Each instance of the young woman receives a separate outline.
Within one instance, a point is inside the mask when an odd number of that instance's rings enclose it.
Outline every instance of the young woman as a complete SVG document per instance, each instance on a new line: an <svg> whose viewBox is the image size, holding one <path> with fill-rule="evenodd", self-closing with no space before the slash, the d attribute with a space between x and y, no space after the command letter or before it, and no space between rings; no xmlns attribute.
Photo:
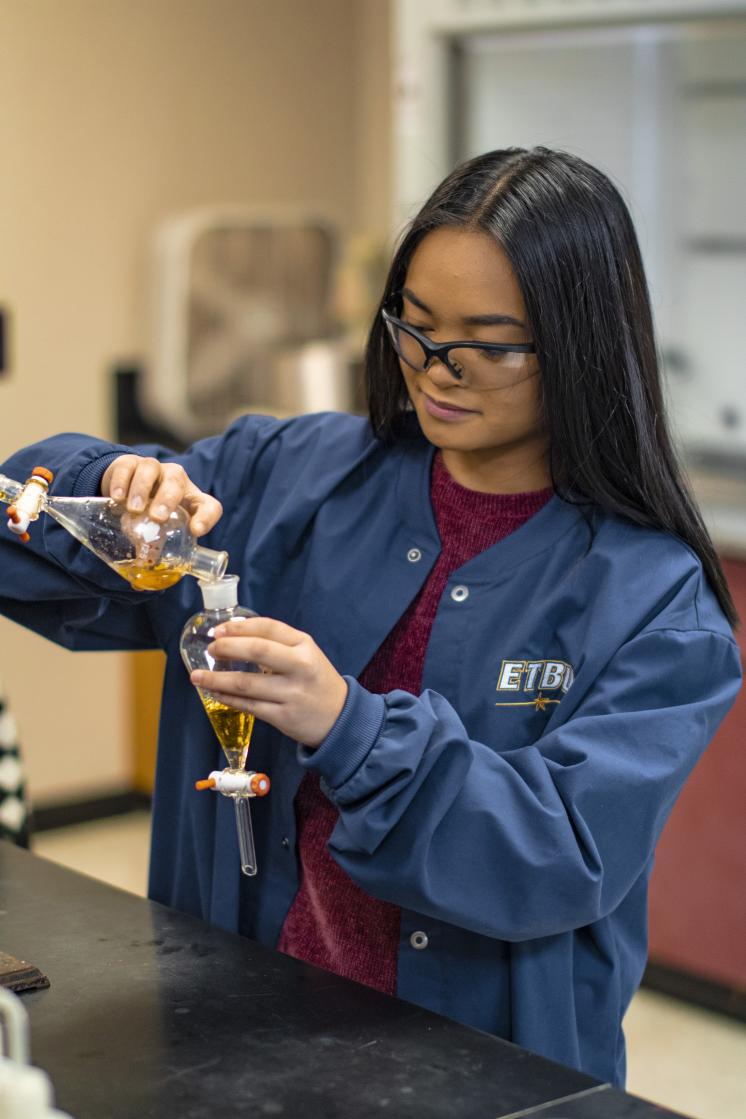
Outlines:
<svg viewBox="0 0 746 1119"><path fill-rule="evenodd" d="M51 522L42 524L27 551L4 535L0 539L0 606L9 616L75 649L163 647L168 654L154 811L151 897L621 1085L625 1067L622 1017L642 974L646 953L646 890L656 842L680 788L735 697L741 676L733 607L713 548L678 470L665 425L649 304L638 247L627 210L608 179L578 158L540 148L492 152L462 165L435 191L400 244L371 334L366 363L371 418L322 414L283 421L249 415L180 456L152 447L135 453L81 436L59 436L17 454L2 469L19 478L40 461L57 471L56 493L104 493L161 517L180 502L191 511L193 531L229 553L246 603L262 616L228 625L215 641L215 654L257 662L270 673L185 674L177 649L183 621L197 608L198 590L189 578L161 595L138 595ZM272 775L273 791L255 810L260 867L257 880L240 877L231 807L223 797L194 793L194 781L219 763L219 749L193 684L258 717L250 761Z"/></svg>

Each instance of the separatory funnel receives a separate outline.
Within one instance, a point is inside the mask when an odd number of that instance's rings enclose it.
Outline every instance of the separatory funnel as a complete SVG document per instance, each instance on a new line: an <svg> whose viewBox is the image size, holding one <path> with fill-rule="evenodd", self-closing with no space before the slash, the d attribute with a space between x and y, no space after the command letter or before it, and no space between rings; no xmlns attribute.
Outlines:
<svg viewBox="0 0 746 1119"><path fill-rule="evenodd" d="M269 778L265 774L245 770L254 723L254 716L241 710L227 706L206 689L197 688L199 695L228 762L224 770L211 772L209 777L196 783L197 790L212 789L234 799L242 872L248 876L256 875L257 867L249 802L252 797L267 795L270 788ZM238 576L228 575L216 583L200 582L204 608L187 621L182 632L180 647L183 662L189 672L199 669L217 672L262 672L258 666L249 662L216 659L208 651L217 626L235 618L256 616L255 612L239 605L237 596Z"/></svg>
<svg viewBox="0 0 746 1119"><path fill-rule="evenodd" d="M162 590L175 584L187 573L203 580L219 580L226 571L228 553L201 547L189 531L189 515L179 506L165 522L155 522L144 513L134 514L107 497L52 497L47 492L54 475L44 467L35 467L30 478L23 485L0 474L0 501L8 503L9 528L24 542L29 540L28 527L42 512L46 513L138 590Z"/></svg>

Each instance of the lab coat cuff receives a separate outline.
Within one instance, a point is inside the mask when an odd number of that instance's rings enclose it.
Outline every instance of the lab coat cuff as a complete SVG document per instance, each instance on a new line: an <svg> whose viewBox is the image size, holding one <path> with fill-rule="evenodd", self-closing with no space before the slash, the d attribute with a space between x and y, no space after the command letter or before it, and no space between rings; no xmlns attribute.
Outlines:
<svg viewBox="0 0 746 1119"><path fill-rule="evenodd" d="M94 459L85 464L76 478L73 488L73 496L101 496L100 486L102 478L109 465L116 459L127 453L127 448L122 448Z"/></svg>
<svg viewBox="0 0 746 1119"><path fill-rule="evenodd" d="M316 749L298 746L298 760L303 767L318 773L330 790L341 787L346 782L364 761L377 739L385 716L385 704L383 696L369 692L352 677L344 676L348 689L348 694L340 715L328 735Z"/></svg>

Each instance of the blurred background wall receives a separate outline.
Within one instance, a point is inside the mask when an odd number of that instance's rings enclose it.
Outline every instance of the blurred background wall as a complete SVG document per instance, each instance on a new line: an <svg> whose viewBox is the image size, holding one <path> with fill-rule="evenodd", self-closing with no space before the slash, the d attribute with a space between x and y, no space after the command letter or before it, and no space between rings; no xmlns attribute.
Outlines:
<svg viewBox="0 0 746 1119"><path fill-rule="evenodd" d="M210 203L301 206L324 215L348 234L362 229L384 235L389 228L388 7L376 0L314 0L310 6L291 0L134 0L0 0L0 303L8 317L10 369L0 380L0 455L61 429L113 435L111 368L115 363L142 361L147 345L150 242L154 228L168 214ZM127 788L132 770L128 668L122 655L68 654L0 619L0 670L23 739L31 794L37 805Z"/></svg>

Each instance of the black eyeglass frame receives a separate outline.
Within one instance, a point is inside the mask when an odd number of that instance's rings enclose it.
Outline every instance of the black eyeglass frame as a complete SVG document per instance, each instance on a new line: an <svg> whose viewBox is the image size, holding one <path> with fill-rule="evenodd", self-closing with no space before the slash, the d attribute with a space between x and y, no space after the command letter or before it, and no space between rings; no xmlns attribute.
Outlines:
<svg viewBox="0 0 746 1119"><path fill-rule="evenodd" d="M411 368L418 370L400 354L391 332L393 327L400 329L415 339L422 347L427 359L422 371L424 371L434 357L440 360L457 380L462 380L463 374L449 362L448 355L450 350L469 348L489 352L502 352L535 353L537 348L532 344L509 344L473 341L462 341L442 343L434 343L423 333L382 308L381 313L396 353Z"/></svg>

